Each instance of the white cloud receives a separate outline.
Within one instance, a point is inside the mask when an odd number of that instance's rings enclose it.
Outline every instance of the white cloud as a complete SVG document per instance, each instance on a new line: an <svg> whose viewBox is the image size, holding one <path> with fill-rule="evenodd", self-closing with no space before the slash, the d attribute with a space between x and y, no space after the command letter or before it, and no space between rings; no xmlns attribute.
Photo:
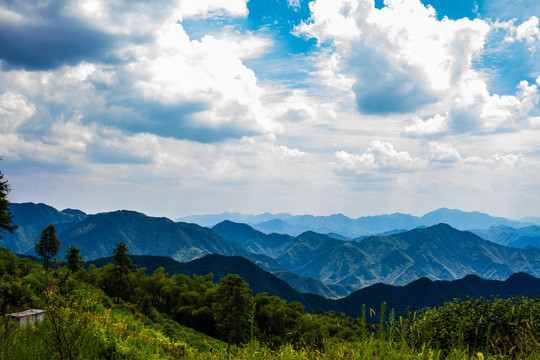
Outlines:
<svg viewBox="0 0 540 360"><path fill-rule="evenodd" d="M351 170L358 174L361 174L372 171L393 172L405 172L422 168L425 164L424 160L412 157L407 151L398 151L394 149L393 145L387 142L383 142L376 140L371 143L366 152L360 155L354 155L344 151L335 152L335 155L338 160L338 168L343 169Z"/></svg>
<svg viewBox="0 0 540 360"><path fill-rule="evenodd" d="M211 15L221 11L225 12L231 16L247 16L248 12L246 0L229 0L225 1L221 0L179 0L179 10L185 18L197 16L211 16Z"/></svg>
<svg viewBox="0 0 540 360"><path fill-rule="evenodd" d="M537 117L532 117L528 119L529 126L534 129L536 129L540 128L540 116L535 116Z"/></svg>
<svg viewBox="0 0 540 360"><path fill-rule="evenodd" d="M527 43L532 45L531 49L534 49L534 43L539 42L540 38L539 18L535 16L531 16L528 20L516 27L513 23L515 21L508 22L506 26L509 30L510 34L505 37L505 40L509 42L518 41L526 41Z"/></svg>
<svg viewBox="0 0 540 360"><path fill-rule="evenodd" d="M3 133L10 133L16 131L19 126L33 115L36 111L35 106L31 103L22 95L8 91L0 95L0 127Z"/></svg>
<svg viewBox="0 0 540 360"><path fill-rule="evenodd" d="M218 37L206 36L199 40L191 40L172 14L164 20L147 22L152 24L152 43L124 43L117 51L126 61L107 65L85 61L73 66L64 66L56 70L42 71L32 71L19 70L0 73L0 78L3 86L25 96L37 110L32 120L35 126L27 128L42 131L62 117L70 117L77 112L81 115L83 124L100 123L107 127L114 127L130 133L154 133L161 136L192 139L205 142L220 141L226 138L283 131L280 126L271 116L272 112L263 103L264 89L258 85L255 73L242 63L244 59L260 56L270 44L269 40L248 34L244 35L226 33ZM130 16L140 11L136 4ZM111 6L120 4L113 2L97 6ZM104 11L109 17L111 11Z"/></svg>
<svg viewBox="0 0 540 360"><path fill-rule="evenodd" d="M383 9L376 9L371 0L344 0L340 1L318 0L311 4L312 16L309 21L297 27L299 33L317 38L321 44L331 40L336 50L331 55L321 54L319 75L326 85L335 87L344 93L347 88L354 93L358 110L364 114L421 113L431 118L422 121L418 115L405 128L405 133L414 136L431 135L443 132L493 131L500 127L513 126L515 121L527 115L538 102L537 86L523 81L519 84L515 95L490 94L484 74L474 69L473 59L483 53L490 30L505 27L513 27L512 23L489 23L481 19L438 20L434 8L424 5L418 0L387 0ZM528 21L513 30L522 41L537 36L539 18L531 17Z"/></svg>
<svg viewBox="0 0 540 360"><path fill-rule="evenodd" d="M516 167L527 162L523 154L514 154L500 155L496 154L486 158L475 156L468 157L464 159L465 164L482 165L486 165L491 167L510 168Z"/></svg>
<svg viewBox="0 0 540 360"><path fill-rule="evenodd" d="M290 7L294 9L298 9L301 5L301 0L287 0L289 7Z"/></svg>
<svg viewBox="0 0 540 360"><path fill-rule="evenodd" d="M480 118L483 122L483 128L487 130L493 130L500 126L505 125L509 122L519 117L525 116L538 102L539 97L538 92L538 87L535 85L529 85L527 81L521 81L518 87L518 91L516 96L500 96L496 94L489 96L484 91L484 100L479 115Z"/></svg>
<svg viewBox="0 0 540 360"><path fill-rule="evenodd" d="M19 13L18 12L7 9L1 5L0 6L0 20L5 23L22 23L25 21L24 16L23 16Z"/></svg>
<svg viewBox="0 0 540 360"><path fill-rule="evenodd" d="M453 168L459 172L463 165L472 165L490 168L514 168L527 162L523 154L511 154L501 155L497 154L486 156L471 155L463 157L457 149L449 143L429 142L429 151L422 157L413 157L406 151L398 151L394 149L393 145L387 142L373 141L364 153L357 155L344 151L339 151L334 154L337 160L336 169L336 174L345 176L356 175L364 176L369 174L372 181L377 181L373 174L398 173L405 174L418 172L422 173L431 172L439 169L442 163L447 170Z"/></svg>
<svg viewBox="0 0 540 360"><path fill-rule="evenodd" d="M148 100L164 104L172 105L184 102L199 102L210 108L193 114L192 118L197 124L212 127L224 125L234 126L252 132L260 132L279 131L279 126L269 118L260 99L264 94L264 90L258 86L255 74L241 62L241 58L260 52L260 49L267 45L267 41L254 38L241 38L229 36L222 39L206 36L200 41L191 41L182 26L169 18L156 35L156 44L145 48L137 48L137 61L128 65L130 76L135 79L134 87Z"/></svg>
<svg viewBox="0 0 540 360"><path fill-rule="evenodd" d="M412 119L412 124L405 126L405 133L411 135L430 135L442 133L448 131L448 114L442 115L437 113L435 116L426 120L423 120L417 116Z"/></svg>
<svg viewBox="0 0 540 360"><path fill-rule="evenodd" d="M430 148L429 161L433 162L446 163L454 163L458 162L462 160L461 156L457 149L450 144L446 143L442 143L430 142L429 145Z"/></svg>
<svg viewBox="0 0 540 360"><path fill-rule="evenodd" d="M327 69L352 78L354 82L352 89L356 93L358 107L361 112L382 114L400 112L409 112L451 97L449 93L471 70L472 58L481 51L489 28L489 24L477 19L473 20L463 19L455 21L447 19L437 20L433 7L425 7L417 0L406 1L402 0L385 1L386 7L380 10L374 8L372 0L353 0L336 2L328 0L318 0L311 5L312 15L309 23L299 26L298 31L316 38L320 41L332 40L336 48L338 65Z"/></svg>

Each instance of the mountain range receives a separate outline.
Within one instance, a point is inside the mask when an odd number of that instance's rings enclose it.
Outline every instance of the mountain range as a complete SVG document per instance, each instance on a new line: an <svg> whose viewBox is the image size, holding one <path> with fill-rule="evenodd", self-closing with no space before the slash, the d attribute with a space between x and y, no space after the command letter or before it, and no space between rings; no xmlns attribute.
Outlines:
<svg viewBox="0 0 540 360"><path fill-rule="evenodd" d="M540 226L529 226L516 229L505 225L501 225L497 226L494 226L487 229L483 229L471 230L472 232L485 239L505 246L518 247L523 247L532 246L540 248Z"/></svg>
<svg viewBox="0 0 540 360"><path fill-rule="evenodd" d="M24 254L34 254L34 246L39 238L44 227L51 223L56 226L58 238L62 241L61 252L66 249L72 244L80 248L87 259L94 259L111 255L117 243L121 241L125 242L129 249L131 254L142 255L166 255L180 261L188 261L212 253L217 253L225 255L240 255L271 267L278 266L272 259L248 252L242 247L217 235L210 229L194 224L175 222L166 218L150 217L138 212L124 210L88 215L71 209L60 211L44 204L22 203L24 204L11 204L11 210L14 217L14 223L20 227L14 234L3 234L3 246L17 253Z"/></svg>
<svg viewBox="0 0 540 360"><path fill-rule="evenodd" d="M453 280L472 274L491 279L503 279L517 272L525 272L535 276L540 275L540 248L531 248L518 249L502 246L483 239L469 231L460 231L445 224L440 224L421 229L416 229L388 236L371 236L359 241L343 241L312 232L307 232L295 237L275 234L267 235L254 229L247 225L225 221L211 228L218 234L231 241L235 241L250 251L271 257L281 266L301 275L315 277L328 284L350 285L359 288L379 282L394 285L403 285L425 276L439 280Z"/></svg>
<svg viewBox="0 0 540 360"><path fill-rule="evenodd" d="M502 298L509 298L515 296L525 296L533 298L540 296L540 279L523 273L514 274L504 281L486 280L474 275L469 275L461 279L450 281L433 281L423 277L404 286L395 286L378 283L356 291L345 297L337 300L327 299L317 295L306 293L302 293L294 289L284 281L265 271L248 260L238 256L231 257L213 254L186 263L182 263L166 257L156 256L145 256L131 255L132 262L139 267L144 267L148 276L160 267L171 276L175 274L183 274L187 276L213 274L215 283L230 273L239 274L250 286L254 295L261 292L277 296L290 302L296 301L302 303L308 313L318 308L328 311L342 312L353 317L358 317L362 315L362 304L366 305L367 313L371 309L378 313L382 302L386 302L388 311L393 308L397 315L405 315L407 310L416 311L428 306L432 307L441 305L446 301L450 301L456 298L463 299L467 296L478 297L498 296ZM93 264L99 267L103 266L114 261L112 257L92 260L86 264Z"/></svg>
<svg viewBox="0 0 540 360"><path fill-rule="evenodd" d="M245 223L262 232L287 234L295 236L307 231L312 231L324 234L334 233L352 239L368 235L379 234L387 232L395 232L396 229L409 230L419 227L427 227L441 223L445 223L459 230L482 229L500 225L518 228L540 223L536 218L526 218L522 221L512 220L500 217L494 217L484 213L476 212L464 212L460 210L442 208L426 214L420 217L399 213L362 217L353 219L341 214L326 216L300 215L292 215L283 213L274 215L269 213L257 215L251 215L235 213L227 213L212 215L197 215L184 217L177 220L193 223L208 227L213 226L225 220L240 223Z"/></svg>
<svg viewBox="0 0 540 360"><path fill-rule="evenodd" d="M505 247L483 239L471 232L458 230L446 224L439 224L398 233L390 232L386 235L370 236L354 241L347 241L311 231L296 236L277 234L266 234L248 225L225 221L210 229L194 224L175 222L166 218L151 217L132 211L123 210L92 215L71 209L60 211L44 204L25 203L10 205L16 224L21 227L13 234L3 234L3 246L15 252L32 255L35 243L39 238L42 228L51 223L56 225L63 248L58 256L63 258L63 251L71 244L81 248L81 252L89 260L110 256L118 241L125 241L132 255L151 255L166 256L185 262L200 258L208 254L234 255L246 258L286 281L295 289L305 292L312 292L328 298L342 297L357 289L378 283L394 285L404 285L422 277L428 277L433 280L456 280L472 273L487 279L502 280L517 272L524 272L538 277L540 273L540 249L532 247L521 248Z"/></svg>
<svg viewBox="0 0 540 360"><path fill-rule="evenodd" d="M64 251L72 244L80 248L83 255L89 260L110 256L117 243L124 240L132 255L146 255L167 256L180 261L190 261L208 254L237 255L249 259L266 269L271 269L287 278L294 287L302 291L313 292L329 298L345 296L355 288L338 285L328 286L318 279L304 277L281 268L279 264L269 257L251 252L234 242L228 241L211 230L195 224L176 223L166 218L156 218L132 211L123 210L92 215L88 215L76 210L67 210L59 211L45 204L25 203L21 204L11 204L11 209L15 222L19 227L14 233L3 233L1 245L18 254L35 255L34 247L39 238L44 227L53 223L57 229L57 234L62 243L59 258L63 256Z"/></svg>

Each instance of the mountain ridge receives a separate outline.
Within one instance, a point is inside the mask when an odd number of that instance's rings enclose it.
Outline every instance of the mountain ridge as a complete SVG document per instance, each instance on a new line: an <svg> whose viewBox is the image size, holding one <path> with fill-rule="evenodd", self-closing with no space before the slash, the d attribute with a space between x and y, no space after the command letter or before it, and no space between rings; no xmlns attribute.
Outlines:
<svg viewBox="0 0 540 360"><path fill-rule="evenodd" d="M251 251L260 253L274 258L279 265L300 275L315 277L328 284L352 285L359 288L379 282L395 285L403 285L426 275L435 280L448 280L460 278L468 274L475 274L489 278L500 279L520 270L537 276L540 271L540 249L530 248L518 249L505 247L483 239L470 232L457 230L446 224L439 224L427 228L410 230L405 232L388 236L370 236L358 241L345 241L332 238L328 236L311 232L307 232L298 237L273 234L267 235L252 228L248 230L245 224L239 225L232 222L223 222L213 227L214 231L224 237L237 242ZM234 231L238 226L243 231Z"/></svg>
<svg viewBox="0 0 540 360"><path fill-rule="evenodd" d="M229 257L215 254L211 254L187 263L181 263L169 258L143 255L130 255L133 263L140 267L145 267L149 274L161 267L171 276L179 273L189 276L197 275L203 276L213 272L216 283L222 277L229 273L234 273L244 278L255 294L262 292L281 297L289 302L297 301L303 304L308 312L318 308L328 311L342 312L349 316L358 317L362 315L362 305L365 304L368 312L372 309L378 313L382 302L386 302L387 311L394 309L397 315L406 315L407 310L416 311L426 307L440 306L445 302L456 298L497 296L503 298L510 298L516 296L524 296L534 298L540 295L540 279L524 273L516 273L503 280L493 280L483 279L475 275L469 275L453 281L431 280L425 277L413 281L402 286L397 286L379 283L358 290L341 299L326 299L317 295L299 292L291 287L282 280L260 268L249 260L236 256ZM95 260L87 263L101 266L113 262L113 257L108 257Z"/></svg>
<svg viewBox="0 0 540 360"><path fill-rule="evenodd" d="M187 219L192 222L211 227L225 220L247 224L260 231L268 234L276 232L296 236L309 230L321 233L334 233L352 239L368 235L393 231L397 229L409 230L423 226L431 226L443 222L448 224L460 230L468 230L501 225L520 227L531 225L535 222L526 222L497 217L476 211L468 212L455 209L440 208L420 216L414 216L409 214L397 213L350 218L340 213L326 216L279 214L275 215L267 213L256 215L230 213L190 216L177 219L178 222Z"/></svg>

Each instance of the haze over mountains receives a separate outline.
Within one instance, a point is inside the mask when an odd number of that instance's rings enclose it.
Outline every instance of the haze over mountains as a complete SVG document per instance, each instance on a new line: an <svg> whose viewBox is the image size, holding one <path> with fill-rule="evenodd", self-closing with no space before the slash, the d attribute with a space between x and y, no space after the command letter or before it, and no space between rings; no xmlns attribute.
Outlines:
<svg viewBox="0 0 540 360"><path fill-rule="evenodd" d="M395 285L403 285L421 277L427 276L433 279L449 280L461 278L469 274L476 274L482 277L493 279L504 279L516 272L525 272L535 276L540 276L540 248L527 248L521 249L505 247L483 239L469 232L459 231L444 223L421 229L416 229L390 236L372 236L359 241L343 241L312 232L307 232L295 237L274 234L268 235L257 231L247 225L225 221L211 228L218 234L229 240L237 242L250 251L271 257L283 267L304 276L313 276L328 284L351 285L358 288L380 282Z"/></svg>
<svg viewBox="0 0 540 360"><path fill-rule="evenodd" d="M239 223L245 223L260 231L267 233L275 233L297 235L307 231L312 231L324 234L334 233L352 239L363 236L397 231L409 230L419 227L427 227L441 223L445 223L459 230L482 229L502 225L517 228L528 226L540 223L537 218L527 218L523 222L499 217L495 217L479 212L466 212L442 208L426 214L420 217L399 213L362 217L353 219L341 214L325 216L278 214L274 215L269 213L257 215L250 215L235 213L227 213L212 215L197 215L184 217L177 220L198 224L202 226L210 227L226 220Z"/></svg>
<svg viewBox="0 0 540 360"><path fill-rule="evenodd" d="M366 304L366 309L373 309L378 312L382 302L386 302L389 309L394 309L397 315L404 315L407 310L415 311L428 306L440 306L443 302L467 296L488 297L497 295L503 298L508 298L514 296L526 296L534 298L540 295L540 279L531 276L523 273L514 274L504 281L486 280L474 275L469 275L461 279L450 281L432 281L427 278L422 278L403 286L395 286L378 283L356 291L341 299L329 299L313 294L296 290L284 281L260 268L247 259L237 256L225 256L212 254L186 263L182 263L166 257L143 255L131 255L132 262L140 268L144 266L147 274L151 274L161 266L168 275L181 274L189 276L197 275L203 276L212 272L214 282L230 273L239 274L250 286L254 295L263 292L282 298L289 302L297 301L303 304L306 310L310 312L318 308L342 312L350 316L357 317L361 316L362 305ZM112 257L95 260L88 262L99 267L112 262Z"/></svg>
<svg viewBox="0 0 540 360"><path fill-rule="evenodd" d="M296 236L284 234L266 234L248 225L226 221L218 224L211 229L194 224L175 222L165 218L150 217L140 213L125 210L89 215L78 210L68 209L59 211L45 204L11 204L15 224L20 228L13 234L3 234L2 246L18 253L32 255L35 243L44 227L52 223L57 227L58 236L62 242L61 259L64 250L71 244L81 248L82 254L90 260L110 256L118 241L125 241L132 255L151 255L166 256L183 262L199 259L209 254L244 257L283 280L300 292L312 292L328 298L342 297L357 289L378 283L405 285L424 276L434 280L455 280L473 274L489 279L503 280L515 273L522 272L538 277L540 273L540 249L532 246L517 248L499 245L467 231L462 231L442 223L406 231L388 231L387 235L368 236L354 241L347 241L309 230ZM429 224L446 214L450 222L463 226L473 225L477 229L483 226L511 224L515 226L514 230L534 236L537 227L479 213L465 213L453 210L440 210L418 218ZM415 219L409 215L396 214L373 218L370 226L367 218L362 218L364 228L381 230L387 227L397 229L406 225L403 219ZM331 217L335 224L346 223L352 220L342 216ZM316 222L317 217L305 216L303 218ZM395 218L397 222L391 222L388 218ZM493 239L505 240L492 235Z"/></svg>
<svg viewBox="0 0 540 360"><path fill-rule="evenodd" d="M523 247L532 246L540 248L540 226L529 226L516 229L505 225L500 225L496 226L493 226L487 229L482 229L470 230L474 233L483 238L505 246L518 247Z"/></svg>

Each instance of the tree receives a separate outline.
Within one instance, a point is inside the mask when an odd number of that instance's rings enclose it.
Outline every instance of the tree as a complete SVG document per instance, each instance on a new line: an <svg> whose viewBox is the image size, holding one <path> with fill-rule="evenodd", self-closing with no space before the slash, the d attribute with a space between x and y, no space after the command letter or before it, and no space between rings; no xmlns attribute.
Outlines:
<svg viewBox="0 0 540 360"><path fill-rule="evenodd" d="M66 250L66 256L65 254L66 263L68 270L68 275L70 271L74 273L78 271L82 268L83 261L83 257L80 253L80 248L75 247L75 245L71 244L70 248Z"/></svg>
<svg viewBox="0 0 540 360"><path fill-rule="evenodd" d="M7 180L3 180L4 176L0 170L0 239L2 238L1 231L7 231L12 233L18 228L16 225L12 225L12 220L13 216L9 207L10 203L7 199L7 196L10 191L10 188Z"/></svg>
<svg viewBox="0 0 540 360"><path fill-rule="evenodd" d="M44 228L42 232L41 236L39 240L35 246L35 252L43 258L43 264L46 270L49 268L51 259L54 259L58 252L60 248L61 243L56 234L56 230L55 226L51 224Z"/></svg>
<svg viewBox="0 0 540 360"><path fill-rule="evenodd" d="M216 328L222 337L228 344L227 352L230 353L230 345L234 344L237 346L245 342L250 328L250 311L253 303L252 292L249 288L249 286L239 275L229 274L226 277L221 279L220 284L214 305L214 318L216 322Z"/></svg>
<svg viewBox="0 0 540 360"><path fill-rule="evenodd" d="M131 259L128 255L128 246L121 240L116 246L113 252L115 263L105 276L104 290L111 296L116 297L118 301L120 298L127 300L131 294L132 286L130 282L129 275L137 268L131 263Z"/></svg>
<svg viewBox="0 0 540 360"><path fill-rule="evenodd" d="M131 259L128 255L128 248L126 244L122 241L118 243L113 251L115 262L115 266L121 269L123 273L128 273L134 270L135 266L131 263Z"/></svg>

